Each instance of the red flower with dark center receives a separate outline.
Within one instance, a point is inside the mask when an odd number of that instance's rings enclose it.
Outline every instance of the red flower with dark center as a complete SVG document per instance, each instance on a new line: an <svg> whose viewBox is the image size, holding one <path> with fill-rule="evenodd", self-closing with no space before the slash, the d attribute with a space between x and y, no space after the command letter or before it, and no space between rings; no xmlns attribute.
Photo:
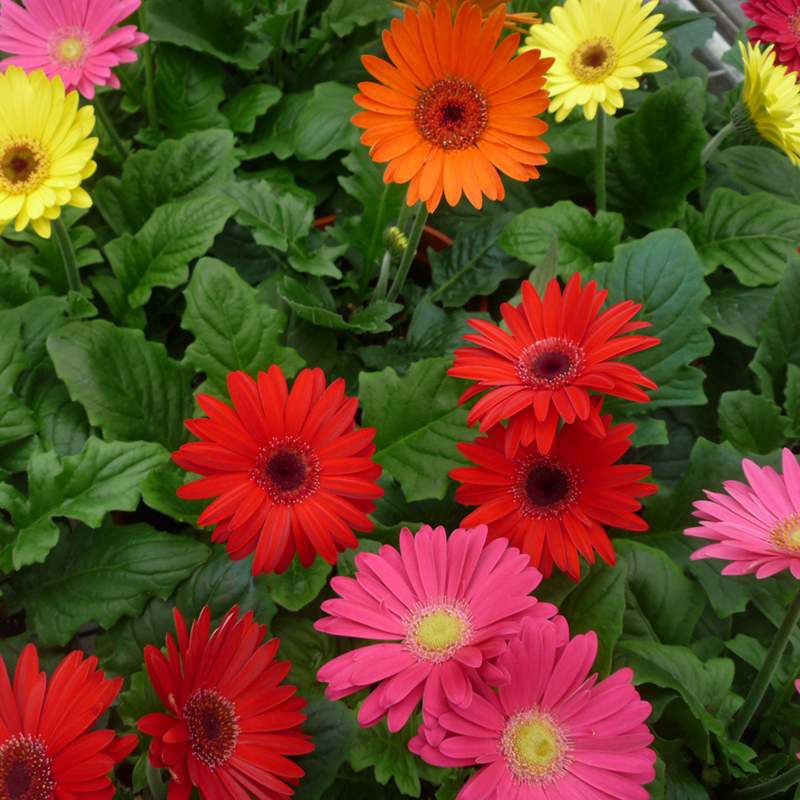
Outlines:
<svg viewBox="0 0 800 800"><path fill-rule="evenodd" d="M460 404L483 391L489 390L471 410L468 419L470 426L480 421L480 431L485 432L504 419L510 419L506 439L507 455L513 453L519 443L527 445L535 439L543 455L549 452L561 417L568 424L580 419L598 438L604 436L604 429L594 405L590 403L588 391L593 390L641 402L649 402L647 394L635 384L655 389L656 385L633 366L611 360L654 346L660 341L656 337L638 335L622 336L650 324L631 320L642 306L631 301L620 302L599 314L608 291L598 291L594 280L581 289L581 276L577 273L570 278L562 295L556 279L549 282L543 302L535 288L526 280L522 285L522 303L515 308L506 302L500 309L511 333L483 320L475 319L468 321L479 333L462 337L480 347L459 348L448 374L478 381L461 396Z"/></svg>
<svg viewBox="0 0 800 800"><path fill-rule="evenodd" d="M209 418L186 420L187 427L203 441L186 444L172 455L176 464L206 477L179 488L178 496L191 499L217 497L198 519L198 525L216 524L213 541L225 541L232 559L241 559L255 551L253 573L286 571L297 551L304 567L310 566L318 553L331 564L336 562L339 551L359 545L353 529L367 533L375 527L366 515L375 510L374 501L384 493L375 483L382 469L372 461L374 428L357 428L354 422L358 399L344 397L344 381L340 378L326 388L323 370L302 370L290 392L280 367L273 365L267 373L259 373L257 382L243 372L230 372L228 382L234 409L209 395L199 394L197 400Z"/></svg>
<svg viewBox="0 0 800 800"><path fill-rule="evenodd" d="M603 525L642 531L648 526L636 513L642 506L636 499L658 491L655 485L640 481L652 472L648 466L615 464L630 447L629 436L636 427L632 423L610 427L611 415L599 416L602 400L593 397L592 404L604 431L601 437L590 434L580 422L563 425L546 455L535 443L517 447L511 456L506 455L509 431L499 424L473 444L461 443L458 450L479 466L458 468L451 471L451 476L463 484L456 490L456 500L464 505L480 505L462 521L464 527L487 524L490 539L504 538L530 556L532 562L548 578L554 563L576 581L580 578L579 552L590 563L594 563L594 549L609 564L615 564L615 553Z"/></svg>
<svg viewBox="0 0 800 800"><path fill-rule="evenodd" d="M295 696L296 687L281 684L291 663L273 661L279 643L277 638L262 644L267 626L256 624L250 611L237 620L239 607L232 608L216 631L210 634L210 611L205 607L189 633L180 611L174 610L178 645L169 633L166 638L167 656L151 644L144 649L147 672L168 713L153 712L139 719L138 729L153 737L149 758L152 767L170 769L168 800L188 800L194 785L203 800L217 798L246 799L249 793L261 800L285 800L305 773L288 757L312 752L314 744L301 731L306 701Z"/></svg>
<svg viewBox="0 0 800 800"><path fill-rule="evenodd" d="M786 65L789 72L800 72L800 0L752 0L741 5L744 12L756 25L747 30L747 34L753 45L759 42L775 46L776 61Z"/></svg>
<svg viewBox="0 0 800 800"><path fill-rule="evenodd" d="M106 679L104 673L96 668L97 660L94 656L85 659L79 651L71 652L57 668L48 684L45 674L39 671L38 654L34 645L27 645L20 656L15 673L13 689L4 663L0 659L0 800L110 800L116 792L108 773L136 747L137 735L117 737L112 729L91 730L116 697L122 685L122 678Z"/></svg>

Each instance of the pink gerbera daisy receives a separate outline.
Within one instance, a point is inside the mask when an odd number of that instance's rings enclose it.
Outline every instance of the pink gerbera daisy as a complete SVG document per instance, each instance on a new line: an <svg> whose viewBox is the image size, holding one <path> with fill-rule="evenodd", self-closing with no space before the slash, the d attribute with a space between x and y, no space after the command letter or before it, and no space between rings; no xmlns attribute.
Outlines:
<svg viewBox="0 0 800 800"><path fill-rule="evenodd" d="M648 746L654 739L644 721L652 710L631 684L632 670L624 668L595 685L597 674L587 677L596 656L597 638L594 631L560 643L555 624L523 622L521 634L497 660L511 676L496 692L486 687L477 687L470 706L451 704L450 710L439 717L437 727L422 726L408 747L428 762L442 767L484 765L462 788L457 800L550 800L590 798L645 800L650 796L643 786L654 779L656 754Z"/></svg>
<svg viewBox="0 0 800 800"><path fill-rule="evenodd" d="M800 466L790 449L783 449L783 476L768 466L762 468L746 458L741 462L749 485L738 481L727 481L723 484L727 494L705 491L709 499L696 502L694 514L702 519L700 526L686 529L688 535L714 540L713 544L704 546L692 554L692 559L709 558L727 559L732 562L723 568L722 573L738 575L755 572L757 578L766 578L788 567L795 578L800 578Z"/></svg>
<svg viewBox="0 0 800 800"><path fill-rule="evenodd" d="M761 42L775 45L776 60L780 63L785 64L789 72L800 72L800 0L752 0L741 4L743 11L756 25L748 30L747 34L752 43Z"/></svg>
<svg viewBox="0 0 800 800"><path fill-rule="evenodd" d="M56 74L61 77L67 91L76 89L86 98L93 99L96 86L120 87L120 82L111 69L122 63L135 61L137 56L131 48L147 41L148 37L131 24L108 33L110 29L131 15L140 5L141 0L26 0L25 8L12 0L3 0L0 10L0 50L13 55L0 62L0 70L12 65L20 67L28 72L41 68L51 80Z"/></svg>
<svg viewBox="0 0 800 800"><path fill-rule="evenodd" d="M415 537L405 528L400 535L400 550L385 544L377 554L361 553L356 556L356 578L334 577L330 584L341 597L323 602L322 609L331 615L314 624L318 630L337 635L386 641L360 648L339 656L320 669L317 678L330 684L325 695L333 701L375 684L379 684L361 705L358 721L367 728L388 714L389 730L400 730L422 698L424 712L446 697L454 704L468 704L473 697L472 677L495 683L505 675L488 661L504 651L509 639L519 634L521 618L532 615L545 620L557 612L553 605L538 602L529 594L542 580L538 570L529 566L529 559L501 538L486 546L487 528L457 529L448 539L443 528L423 527Z"/></svg>

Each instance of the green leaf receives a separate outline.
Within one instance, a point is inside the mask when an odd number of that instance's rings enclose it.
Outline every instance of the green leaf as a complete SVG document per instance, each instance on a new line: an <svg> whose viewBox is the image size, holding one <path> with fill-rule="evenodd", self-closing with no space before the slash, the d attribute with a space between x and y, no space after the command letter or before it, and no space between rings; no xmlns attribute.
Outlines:
<svg viewBox="0 0 800 800"><path fill-rule="evenodd" d="M786 384L784 393L785 399L784 406L795 430L800 432L800 366L793 364L787 364L787 371Z"/></svg>
<svg viewBox="0 0 800 800"><path fill-rule="evenodd" d="M771 288L744 288L738 285L728 285L724 286L714 286L710 296L703 302L702 312L709 318L711 326L725 335L737 339L744 344L751 347L757 347L759 332L765 321L768 308L774 298L775 290Z"/></svg>
<svg viewBox="0 0 800 800"><path fill-rule="evenodd" d="M465 232L456 236L451 246L440 252L430 252L432 292L428 295L431 301L439 301L446 307L461 307L472 297L492 294L503 280L521 278L529 272L529 268L522 262L509 256L499 245L501 234L511 218L508 213L479 220Z"/></svg>
<svg viewBox="0 0 800 800"><path fill-rule="evenodd" d="M734 272L740 283L746 286L772 285L779 282L788 258L797 253L797 244L800 239L800 215L796 206L765 194L744 196L732 190L722 187L715 190L705 212L696 224L690 226L689 232L708 273L723 265Z"/></svg>
<svg viewBox="0 0 800 800"><path fill-rule="evenodd" d="M687 578L665 551L635 541L615 539L614 545L619 557L623 558L627 563L626 609L624 619L624 638L643 639L667 644L688 645L695 627L705 605L705 597L702 588L695 582Z"/></svg>
<svg viewBox="0 0 800 800"><path fill-rule="evenodd" d="M29 465L29 505L22 517L15 515L15 522L20 530L13 552L15 568L44 559L58 540L58 531L52 517L77 518L91 527L98 527L107 512L113 510L133 511L139 502L141 480L152 468L165 462L168 455L160 445L148 442L107 442L91 436L79 454L60 460L54 451L32 454Z"/></svg>
<svg viewBox="0 0 800 800"><path fill-rule="evenodd" d="M119 702L117 709L121 719L130 728L136 731L136 726L139 719L149 713L158 712L164 713L164 706L154 688L146 670L141 670L134 673L131 677L130 688L119 695Z"/></svg>
<svg viewBox="0 0 800 800"><path fill-rule="evenodd" d="M23 304L37 297L39 293L38 285L35 280L30 274L30 270L26 266L18 264L10 265L0 259L0 284L3 288L3 292L0 296L0 309L11 309Z"/></svg>
<svg viewBox="0 0 800 800"><path fill-rule="evenodd" d="M705 171L701 159L701 152L708 138L703 122L706 105L706 94L700 79L690 78L677 81L649 96L635 113L621 118L615 127L616 143L608 163L608 190L610 199L623 208L627 217L649 228L655 229L670 226L684 215L687 195L705 182Z"/></svg>
<svg viewBox="0 0 800 800"><path fill-rule="evenodd" d="M332 81L328 81L314 85L313 95L304 106L297 117L293 133L293 146L296 157L301 160L323 160L337 150L353 150L359 138L359 130L351 121L352 116L361 109L354 102L355 93L352 88Z"/></svg>
<svg viewBox="0 0 800 800"><path fill-rule="evenodd" d="M24 354L20 318L11 311L0 315L0 446L10 443L36 432L37 425L32 413L13 392L14 385L18 377L28 364Z"/></svg>
<svg viewBox="0 0 800 800"><path fill-rule="evenodd" d="M176 491L187 482L197 479L197 475L189 473L170 460L162 466L151 470L142 482L140 487L143 501L151 508L176 520L196 525L199 516L208 504L207 500L190 500L178 497Z"/></svg>
<svg viewBox="0 0 800 800"><path fill-rule="evenodd" d="M278 343L287 320L284 314L256 301L258 292L241 279L233 268L215 259L205 258L199 261L184 295L187 305L181 324L194 335L195 341L187 348L185 360L206 376L206 381L201 385L202 391L220 396L227 393L227 374L235 370L241 370L255 376L258 370L274 364L279 366L287 377L292 378L304 364L303 359L293 350Z"/></svg>
<svg viewBox="0 0 800 800"><path fill-rule="evenodd" d="M34 567L25 575L29 590L24 594L23 602L33 617L35 629L45 645L65 645L83 624L96 620L103 628L109 628L124 615L138 615L152 595L166 599L177 585L208 559L211 552L208 547L190 538L160 532L145 524L118 526L107 523L97 531L80 525L59 543L43 565Z"/></svg>
<svg viewBox="0 0 800 800"><path fill-rule="evenodd" d="M618 560L614 568L603 564L595 565L587 576L583 576L579 584L567 596L558 609L569 621L571 635L580 634L595 630L598 640L598 650L594 668L603 676L609 673L611 664L612 652L623 630L623 620L626 609L626 579L627 565L624 560Z"/></svg>
<svg viewBox="0 0 800 800"><path fill-rule="evenodd" d="M125 617L97 638L97 649L105 668L119 674L128 673L138 668L142 661L142 651L147 644L163 647L167 632L174 632L173 608L178 608L188 623L197 618L204 607L209 606L212 628L218 625L233 606L238 605L243 611L252 610L257 623L268 623L277 610L269 595L266 577L252 575L252 562L248 560L232 561L222 545L216 545L210 558L192 573L167 600L155 598L148 601L139 617Z"/></svg>
<svg viewBox="0 0 800 800"><path fill-rule="evenodd" d="M732 391L723 393L719 402L719 424L723 437L727 440L743 454L752 453L766 454L785 444L791 433L791 421L781 415L781 409L770 399L745 391Z"/></svg>
<svg viewBox="0 0 800 800"><path fill-rule="evenodd" d="M381 19L385 19L387 15L387 9L380 4L376 4L369 0L332 0L327 5L320 22L320 27L332 29L339 38L350 35L356 26L364 26Z"/></svg>
<svg viewBox="0 0 800 800"><path fill-rule="evenodd" d="M457 449L457 443L472 441L476 433L467 427L467 410L458 406L458 400L467 383L450 377L446 374L453 361L449 357L416 362L402 379L391 367L377 373L360 373L359 396L363 412L362 425L376 428L374 460L381 465L399 482L408 501L431 498L442 499L447 491L450 470L467 462Z"/></svg>
<svg viewBox="0 0 800 800"><path fill-rule="evenodd" d="M735 181L747 194L762 192L787 202L800 204L800 172L791 168L784 153L764 146L735 146L727 148L716 155L716 159L725 166Z"/></svg>
<svg viewBox="0 0 800 800"><path fill-rule="evenodd" d="M251 133L254 129L257 118L262 116L281 99L281 92L278 87L262 84L248 85L223 106L222 111L227 116L231 130L237 133Z"/></svg>
<svg viewBox="0 0 800 800"><path fill-rule="evenodd" d="M54 450L60 457L70 456L80 452L90 435L91 429L83 407L78 403L71 400L66 387L52 370L41 376L32 387L29 400L38 428L38 432L45 450Z"/></svg>
<svg viewBox="0 0 800 800"><path fill-rule="evenodd" d="M204 130L189 134L178 140L171 139L163 142L154 150L140 149L125 161L121 180L111 175L101 179L93 190L93 197L101 213L118 235L137 232L151 216L157 207L171 202L194 199L209 193L212 189L234 180L234 171L239 163L234 153L234 135L228 130Z"/></svg>
<svg viewBox="0 0 800 800"><path fill-rule="evenodd" d="M85 407L90 423L101 428L106 439L145 440L160 443L169 450L177 449L188 437L183 421L192 416L194 404L191 390L192 369L169 358L163 345L145 340L142 331L119 328L103 320L70 324L50 335L47 346L59 377L66 383L72 397Z"/></svg>
<svg viewBox="0 0 800 800"><path fill-rule="evenodd" d="M550 207L528 209L510 221L503 231L497 243L507 252L533 266L541 265L555 238L558 249L558 274L566 278L573 273L590 271L596 262L612 260L615 245L619 244L622 237L624 221L622 215L599 210L594 217L587 209L580 207L569 201L561 201Z"/></svg>
<svg viewBox="0 0 800 800"><path fill-rule="evenodd" d="M286 572L279 575L273 574L269 575L269 589L272 599L279 605L291 611L298 611L316 598L319 593L326 584L328 575L333 566L319 556L308 569L302 567L298 557L295 557Z"/></svg>
<svg viewBox="0 0 800 800"><path fill-rule="evenodd" d="M216 195L207 195L159 206L141 229L134 235L126 234L106 244L106 252L113 270L126 292L129 308L145 305L150 296L153 288L159 286L174 288L188 281L189 261L206 254L214 240L236 208L235 203L229 198Z"/></svg>
<svg viewBox="0 0 800 800"><path fill-rule="evenodd" d="M279 159L286 159L295 154L293 135L298 116L312 96L312 92L308 91L297 94L285 94L279 103L264 116L257 121L251 142L246 142L241 145L248 159L254 159L269 154L273 154Z"/></svg>
<svg viewBox="0 0 800 800"><path fill-rule="evenodd" d="M613 262L598 269L595 275L600 286L609 290L607 304L631 300L643 306L637 317L652 324L644 333L658 337L661 341L659 345L625 358L660 387L650 393L651 401L646 410L675 405L697 405L705 402L702 386L705 373L690 364L696 359L708 355L714 345L701 309L709 290L703 279L702 266L689 238L679 230L665 230L652 233L637 241L616 247ZM642 407L628 401L624 406L628 415L641 413Z"/></svg>
<svg viewBox="0 0 800 800"><path fill-rule="evenodd" d="M277 659L291 661L291 666L287 680L291 684L299 687L302 694L320 692L323 688L315 676L320 668L338 655L337 643L334 637L320 633L314 629L312 620L295 617L282 616L275 620L271 629L272 635L281 639Z"/></svg>

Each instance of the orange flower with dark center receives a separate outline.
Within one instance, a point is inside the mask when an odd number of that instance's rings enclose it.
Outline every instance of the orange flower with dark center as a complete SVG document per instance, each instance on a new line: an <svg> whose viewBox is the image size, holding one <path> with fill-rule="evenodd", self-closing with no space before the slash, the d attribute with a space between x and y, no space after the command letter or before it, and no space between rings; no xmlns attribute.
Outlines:
<svg viewBox="0 0 800 800"><path fill-rule="evenodd" d="M538 137L547 130L547 124L534 116L548 109L547 93L543 90L544 76L553 59L541 59L538 51L530 51L513 59L520 37L513 33L498 44L506 9L500 4L485 22L478 5L461 4L453 20L453 0L439 0L434 16L427 4L421 3L418 12L407 8L402 22L395 19L382 40L393 65L374 56L363 56L364 67L382 83L361 83L355 100L364 110L352 118L355 125L366 129L361 138L375 162L389 162L384 175L385 182L409 183L407 200L410 206L421 199L433 212L443 197L454 206L464 193L476 208L482 207L483 195L493 200L504 198L504 189L498 170L521 182L540 176L536 166L546 163L544 155L550 148Z"/></svg>
<svg viewBox="0 0 800 800"><path fill-rule="evenodd" d="M454 18L461 6L470 5L478 7L481 11L484 18L489 16L499 7L504 5L503 0L445 0ZM505 13L505 27L523 33L528 33L527 29L523 27L542 22L542 20L533 13ZM409 8L418 9L423 2L433 6L435 0L395 0L395 5L401 8Z"/></svg>

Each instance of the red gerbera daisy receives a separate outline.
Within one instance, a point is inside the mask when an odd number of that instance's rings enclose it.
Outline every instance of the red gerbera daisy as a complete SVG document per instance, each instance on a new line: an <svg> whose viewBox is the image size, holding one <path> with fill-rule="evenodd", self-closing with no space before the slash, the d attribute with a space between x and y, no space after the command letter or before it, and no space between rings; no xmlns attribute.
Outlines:
<svg viewBox="0 0 800 800"><path fill-rule="evenodd" d="M741 4L743 11L756 25L748 30L747 34L753 44L760 42L775 46L776 60L780 63L785 64L789 72L800 72L800 0L753 0Z"/></svg>
<svg viewBox="0 0 800 800"><path fill-rule="evenodd" d="M640 402L649 402L649 396L634 383L654 389L656 385L633 366L609 360L654 346L660 339L643 335L621 336L650 323L630 320L642 306L631 301L620 302L599 314L608 291L598 291L594 280L581 289L581 275L577 273L570 278L562 296L557 280L549 281L543 302L535 288L526 280L522 285L522 303L515 308L506 302L500 309L511 334L480 318L468 321L479 333L462 337L480 347L456 349L454 365L447 374L478 381L460 399L459 404L485 390L490 390L470 411L468 421L471 426L480 420L480 431L485 432L502 420L511 418L506 443L509 456L520 442L525 446L535 439L543 455L550 450L560 416L568 424L580 419L597 436L605 436L605 430L587 393L590 389Z"/></svg>
<svg viewBox="0 0 800 800"><path fill-rule="evenodd" d="M359 545L352 529L369 533L375 525L365 516L375 510L374 500L384 493L375 483L382 470L372 460L374 428L357 428L354 421L358 400L344 396L344 380L338 378L327 389L323 370L302 370L289 392L282 370L274 365L256 381L242 371L229 373L228 384L234 408L204 393L196 399L209 418L186 420L187 428L204 441L186 444L173 454L174 461L186 469L207 476L179 488L178 496L193 499L219 496L198 519L198 525L216 524L213 541L225 541L232 559L241 559L255 551L253 573L286 571L296 551L304 568L312 564L318 552L327 562L335 563L339 552Z"/></svg>
<svg viewBox="0 0 800 800"><path fill-rule="evenodd" d="M610 566L615 563L614 549L602 525L641 531L648 526L636 513L642 506L636 498L655 493L657 486L639 481L652 472L648 466L615 464L630 447L629 436L636 427L632 423L610 427L611 415L598 416L604 434L600 437L590 434L581 423L563 425L546 455L535 443L518 447L510 457L505 454L508 430L498 424L473 444L459 443L459 451L480 466L458 468L451 471L451 477L463 483L456 491L456 500L464 505L480 505L462 521L464 527L487 524L491 540L502 536L531 557L532 562L548 578L554 563L576 581L580 579L579 553L594 564L594 549ZM594 397L591 405L598 413L603 400Z"/></svg>
<svg viewBox="0 0 800 800"><path fill-rule="evenodd" d="M239 607L232 608L216 631L210 635L210 611L205 607L189 633L180 611L174 610L178 645L169 633L166 638L167 656L150 644L145 649L146 668L154 687L169 713L150 713L139 719L138 728L153 738L149 758L152 767L169 769L171 777L167 800L187 800L196 785L202 798L247 798L248 792L261 800L282 800L292 793L304 771L287 757L311 752L315 747L299 726L307 718L301 712L307 701L295 696L296 687L280 684L290 668L290 662L273 661L280 641L275 639L262 644L267 626L256 624L250 611L237 620Z"/></svg>
<svg viewBox="0 0 800 800"><path fill-rule="evenodd" d="M132 735L116 738L114 730L104 729L90 731L118 694L123 678L106 679L94 656L85 659L80 651L72 652L60 663L48 684L45 674L39 671L38 653L34 645L27 645L17 663L13 689L4 663L0 660L0 795L5 800L107 800L114 796L115 789L107 773L136 747L138 737Z"/></svg>

